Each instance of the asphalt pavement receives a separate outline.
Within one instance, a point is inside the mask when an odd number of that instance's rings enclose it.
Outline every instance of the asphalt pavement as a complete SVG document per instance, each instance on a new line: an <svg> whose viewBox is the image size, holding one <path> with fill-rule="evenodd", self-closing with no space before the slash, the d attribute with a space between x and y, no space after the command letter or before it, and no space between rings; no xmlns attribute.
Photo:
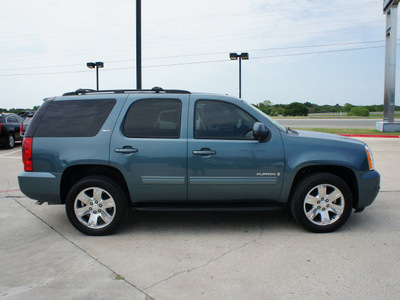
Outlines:
<svg viewBox="0 0 400 300"><path fill-rule="evenodd" d="M315 234L307 232L295 223L286 210L263 212L156 212L131 213L117 233L107 237L88 237L75 230L66 218L64 206L33 205L35 201L26 198L18 189L17 176L22 170L20 146L11 150L0 150L0 200L3 204L0 213L0 299L11 299L184 299L396 299L400 293L400 220L398 213L400 209L400 175L398 169L400 162L400 139L364 138L374 152L376 168L382 175L381 191L375 202L362 213L354 214L340 230L330 234Z"/></svg>

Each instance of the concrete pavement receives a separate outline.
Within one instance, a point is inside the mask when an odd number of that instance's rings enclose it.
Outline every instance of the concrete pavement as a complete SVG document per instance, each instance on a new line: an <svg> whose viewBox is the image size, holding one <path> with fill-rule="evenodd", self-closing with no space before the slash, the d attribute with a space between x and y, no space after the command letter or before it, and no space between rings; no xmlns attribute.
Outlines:
<svg viewBox="0 0 400 300"><path fill-rule="evenodd" d="M305 231L295 223L286 211L256 212L174 213L168 212L156 213L144 212L131 214L116 234L105 237L88 237L75 230L68 222L63 206L35 206L33 201L26 198L18 191L16 176L22 169L18 150L0 150L0 200L4 204L0 216L1 228L0 297L5 299L70 298L107 299L114 296L123 299L319 299L378 299L397 298L400 292L400 221L399 216L400 176L398 171L400 147L400 139L385 139L369 138L364 140L372 147L377 169L382 175L381 192L374 204L361 213L352 215L346 225L339 231L328 234L313 234ZM116 280L116 274L121 275L126 280Z"/></svg>

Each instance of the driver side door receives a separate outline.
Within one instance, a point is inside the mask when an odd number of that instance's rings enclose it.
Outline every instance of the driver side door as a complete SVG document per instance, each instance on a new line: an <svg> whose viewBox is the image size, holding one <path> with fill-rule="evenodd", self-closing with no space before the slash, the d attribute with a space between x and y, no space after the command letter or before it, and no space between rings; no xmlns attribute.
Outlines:
<svg viewBox="0 0 400 300"><path fill-rule="evenodd" d="M252 132L253 124L259 121L246 110L237 104L216 99L202 99L190 98L190 114L188 140L188 201L194 201L219 203L228 202L236 202L240 203L253 202L276 201L280 194L283 178L284 156L281 137L277 130L273 131L269 142L262 143L254 139Z"/></svg>

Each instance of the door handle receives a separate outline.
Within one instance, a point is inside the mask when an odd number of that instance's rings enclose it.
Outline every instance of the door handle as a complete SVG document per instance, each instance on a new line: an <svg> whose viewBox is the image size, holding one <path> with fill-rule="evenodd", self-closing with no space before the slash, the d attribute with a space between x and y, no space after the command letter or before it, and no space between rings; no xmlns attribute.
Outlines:
<svg viewBox="0 0 400 300"><path fill-rule="evenodd" d="M126 154L137 153L138 151L138 149L130 147L131 146L125 146L122 148L115 148L115 152L118 153Z"/></svg>
<svg viewBox="0 0 400 300"><path fill-rule="evenodd" d="M191 152L195 155L207 156L210 155L215 155L217 152L208 148L203 148L199 150L194 150Z"/></svg>

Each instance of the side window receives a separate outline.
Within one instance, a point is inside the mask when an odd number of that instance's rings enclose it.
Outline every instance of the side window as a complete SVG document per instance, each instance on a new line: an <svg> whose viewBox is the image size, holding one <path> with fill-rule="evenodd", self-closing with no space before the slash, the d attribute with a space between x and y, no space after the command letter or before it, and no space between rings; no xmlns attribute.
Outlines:
<svg viewBox="0 0 400 300"><path fill-rule="evenodd" d="M180 100L176 99L145 99L136 101L130 106L124 120L122 127L122 131L124 135L130 138L180 138L181 118L182 104Z"/></svg>
<svg viewBox="0 0 400 300"><path fill-rule="evenodd" d="M92 137L97 135L104 123L108 117L116 102L115 99L95 99L91 100L79 100L57 101L52 101L49 105L38 125L34 135L38 137Z"/></svg>
<svg viewBox="0 0 400 300"><path fill-rule="evenodd" d="M213 100L198 100L195 106L194 137L198 139L230 139L234 140L249 139L253 139L252 131L254 123L258 121L255 118L239 107L233 104L221 101Z"/></svg>

